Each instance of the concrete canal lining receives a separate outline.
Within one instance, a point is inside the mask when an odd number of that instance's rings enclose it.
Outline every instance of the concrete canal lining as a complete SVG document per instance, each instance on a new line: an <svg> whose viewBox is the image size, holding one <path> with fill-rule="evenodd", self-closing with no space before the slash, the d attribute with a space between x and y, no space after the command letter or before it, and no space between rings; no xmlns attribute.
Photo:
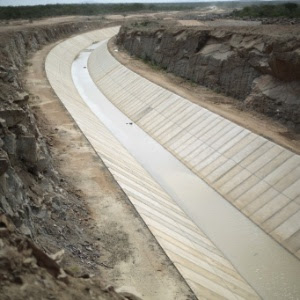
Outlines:
<svg viewBox="0 0 300 300"><path fill-rule="evenodd" d="M89 71L96 84L112 103L116 106L136 124L156 140L210 186L214 189L239 210L296 256L300 259L300 156L218 115L175 94L151 82L128 69L113 58L106 46L102 45L92 53L89 62Z"/></svg>
<svg viewBox="0 0 300 300"><path fill-rule="evenodd" d="M139 146L144 149L165 151L156 156L161 167L154 167L147 170L160 182L159 186L154 180L122 146L102 124L105 120L98 120L101 130L95 130L95 119L91 125L88 119L84 119L84 110L89 109L78 95L70 95L67 91L71 85L70 78L70 59L62 59L55 69L52 65L58 56L68 55L68 47L74 47L74 39L65 42L49 54L46 64L46 68L50 82L71 114L110 169L112 173L141 215L157 239L199 298L203 297L216 298L221 296L230 299L248 299L257 297L253 291L234 270L231 265L208 239L200 229L196 227L170 197L179 202L187 213L193 218L196 224L206 232L211 225L215 235L212 240L223 240L223 245L234 244L229 247L233 258L237 256L235 264L251 265L247 272L255 274L254 278L258 283L255 287L264 298L281 299L294 299L294 295L299 295L295 278L298 276L299 262L229 204L218 194L153 140L145 146ZM131 123L124 115L120 125L124 128L126 134L130 131L137 133L141 129L125 123ZM93 39L97 41L109 36L100 32L86 35L84 40ZM248 246L243 248L243 241L251 243L258 252L251 252ZM176 176L169 176L177 171L167 170L175 164L180 166ZM88 71L81 66L82 81L88 78ZM270 260L266 254L272 248L272 256L273 266L269 265ZM80 59L87 58L89 53L85 51L77 61L87 63ZM88 91L92 91L92 80L88 89L81 94L85 99ZM92 103L93 107L93 112L97 115L98 110L96 100ZM78 53L88 45L72 53L74 59ZM101 93L95 97L102 100L106 99ZM149 158L140 162L145 166ZM115 125L117 120L110 120L111 124ZM177 188L172 192L173 182ZM221 227L225 220L227 227ZM124 135L124 141L128 140L128 136ZM122 137L118 126L117 133ZM158 171L165 168L166 173ZM142 159L135 153L137 160ZM185 184L179 188L179 182ZM162 184L168 195L160 186ZM218 206L222 208L218 213ZM197 196L200 190L201 196ZM214 217L219 214L219 218ZM280 259L275 258L279 255Z"/></svg>

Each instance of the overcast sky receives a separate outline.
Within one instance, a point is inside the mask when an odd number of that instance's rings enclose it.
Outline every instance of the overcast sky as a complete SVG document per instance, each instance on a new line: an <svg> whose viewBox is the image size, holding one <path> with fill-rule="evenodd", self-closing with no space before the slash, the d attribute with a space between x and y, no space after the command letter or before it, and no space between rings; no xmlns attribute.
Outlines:
<svg viewBox="0 0 300 300"><path fill-rule="evenodd" d="M0 0L0 6L5 6L12 5L10 6L19 5L29 5L46 4L67 3L123 3L134 3L165 2L211 2L211 0L153 0L100 0L85 0L87 1L79 0ZM212 0L215 1L238 1L240 0ZM260 1L266 1L264 0L257 0ZM246 0L242 0L240 1L245 1ZM292 0L288 0L286 1L290 1Z"/></svg>

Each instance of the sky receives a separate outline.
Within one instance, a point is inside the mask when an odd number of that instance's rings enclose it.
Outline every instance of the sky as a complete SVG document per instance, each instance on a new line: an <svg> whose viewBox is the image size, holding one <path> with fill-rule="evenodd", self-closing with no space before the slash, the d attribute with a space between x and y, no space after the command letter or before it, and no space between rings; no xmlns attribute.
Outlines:
<svg viewBox="0 0 300 300"><path fill-rule="evenodd" d="M139 2L137 3L162 2L200 2L221 1L240 1L238 0L153 0L100 0L0 0L0 6L9 6L9 5L13 6L18 5L31 5L46 4L67 3L135 3ZM265 0L261 0L259 1L263 1ZM244 1L246 0L241 0Z"/></svg>

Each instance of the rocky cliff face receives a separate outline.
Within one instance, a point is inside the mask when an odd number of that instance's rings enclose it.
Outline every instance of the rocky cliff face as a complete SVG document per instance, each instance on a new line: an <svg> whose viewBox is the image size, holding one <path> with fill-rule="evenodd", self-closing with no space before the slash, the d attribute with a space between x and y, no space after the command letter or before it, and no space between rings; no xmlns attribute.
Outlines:
<svg viewBox="0 0 300 300"><path fill-rule="evenodd" d="M15 226L28 236L35 237L36 227L32 222L34 217L38 217L47 206L59 201L61 197L59 185L60 180L57 173L53 167L52 160L48 151L46 143L37 126L35 118L28 104L29 96L23 89L22 81L20 77L20 72L25 65L27 57L31 52L35 51L45 44L69 36L73 33L89 30L103 26L102 22L90 22L86 23L73 23L36 27L19 30L8 31L1 33L0 63L0 212L4 213L14 221Z"/></svg>
<svg viewBox="0 0 300 300"><path fill-rule="evenodd" d="M300 35L287 35L277 36L265 34L253 34L248 30L213 29L194 29L180 28L166 29L161 27L133 26L129 25L121 28L117 38L117 44L125 48L129 53L161 67L167 71L235 98L243 102L246 107L250 108L279 120L298 132L300 132Z"/></svg>
<svg viewBox="0 0 300 300"><path fill-rule="evenodd" d="M56 26L40 27L24 30L1 33L0 60L0 153L0 211L10 217L14 222L15 226L28 236L34 237L36 229L33 223L33 216L38 216L45 207L45 203L51 203L53 198L57 197L59 177L53 167L51 158L49 154L45 140L37 127L35 118L28 105L29 95L23 90L22 81L19 75L26 62L28 54L38 49L45 44L76 32L87 29L87 24L68 24ZM92 23L88 26L92 28L101 24Z"/></svg>
<svg viewBox="0 0 300 300"><path fill-rule="evenodd" d="M76 195L70 193L54 167L52 158L48 150L48 142L42 135L37 126L36 119L28 104L30 97L24 90L20 74L30 53L38 49L43 45L79 32L103 27L103 23L97 22L88 22L32 27L20 30L3 30L0 34L1 43L0 48L0 289L3 299L24 299L28 297L40 300L42 293L45 298L66 299L75 299L90 298L92 294L97 295L102 299L124 299L111 288L107 290L100 284L99 279L91 280L75 279L64 272L57 263L66 248L70 254L67 264L77 263L76 258L80 262L88 261L92 266L97 257L89 250L89 240L93 233L77 227L78 218L88 218L88 212L85 206ZM78 242L84 243L87 247L78 250ZM62 250L53 257L49 256L52 251ZM80 211L80 216L73 211ZM64 286L68 282L69 287Z"/></svg>

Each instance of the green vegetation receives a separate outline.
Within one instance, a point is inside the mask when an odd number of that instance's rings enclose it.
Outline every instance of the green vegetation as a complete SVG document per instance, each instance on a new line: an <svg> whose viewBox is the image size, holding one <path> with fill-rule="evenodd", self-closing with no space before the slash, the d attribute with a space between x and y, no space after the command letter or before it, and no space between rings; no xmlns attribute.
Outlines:
<svg viewBox="0 0 300 300"><path fill-rule="evenodd" d="M86 16L105 14L120 14L136 12L151 11L160 11L183 10L195 9L198 5L195 3L167 3L147 4L135 3L131 4L64 4L48 5L26 6L18 6L14 7L10 6L6 7L0 7L0 19L32 19L46 17L73 15L88 15Z"/></svg>
<svg viewBox="0 0 300 300"><path fill-rule="evenodd" d="M247 6L245 7L241 10L236 10L231 14L235 17L242 17L265 18L275 18L279 17L294 18L300 18L300 6L296 3L282 3L280 4L269 4L259 5Z"/></svg>
<svg viewBox="0 0 300 300"><path fill-rule="evenodd" d="M122 14L144 12L171 11L189 11L199 9L203 9L214 6L227 10L238 9L243 8L240 10L236 10L231 14L236 17L288 17L292 18L296 17L300 17L300 4L299 0L293 0L299 3L285 3L276 1L272 1L272 3L260 5L261 1L253 1L238 1L202 2L168 3L147 3L101 4L62 4L48 5L26 6L0 6L0 20L23 19L36 19L46 17L77 15L85 15L87 16L109 14Z"/></svg>

